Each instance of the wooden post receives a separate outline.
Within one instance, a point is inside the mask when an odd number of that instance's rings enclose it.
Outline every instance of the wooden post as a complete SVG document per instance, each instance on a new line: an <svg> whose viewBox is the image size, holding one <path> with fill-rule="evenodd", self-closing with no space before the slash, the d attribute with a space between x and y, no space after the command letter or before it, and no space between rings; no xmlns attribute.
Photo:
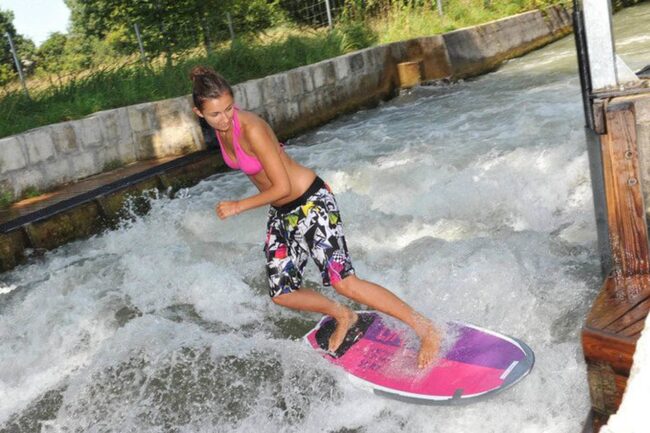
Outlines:
<svg viewBox="0 0 650 433"><path fill-rule="evenodd" d="M634 105L630 103L621 103L607 107L606 114L607 133L601 138L604 175L610 243L616 276L626 277L638 274L646 274L650 272L650 261L648 255L648 232L645 215L645 208L641 189L636 134Z"/></svg>
<svg viewBox="0 0 650 433"><path fill-rule="evenodd" d="M398 63L397 67L399 83L399 88L410 88L419 85L421 81L421 61L412 61L410 62L406 62Z"/></svg>
<svg viewBox="0 0 650 433"><path fill-rule="evenodd" d="M619 407L631 369L636 345L650 307L650 265L648 241L648 229L641 187L634 104L625 101L602 107L602 127L604 134L600 136L602 155L603 176L606 201L607 221L613 266L613 270L607 278L588 315L582 334L583 351L587 363L588 377L592 406L593 431L596 432Z"/></svg>

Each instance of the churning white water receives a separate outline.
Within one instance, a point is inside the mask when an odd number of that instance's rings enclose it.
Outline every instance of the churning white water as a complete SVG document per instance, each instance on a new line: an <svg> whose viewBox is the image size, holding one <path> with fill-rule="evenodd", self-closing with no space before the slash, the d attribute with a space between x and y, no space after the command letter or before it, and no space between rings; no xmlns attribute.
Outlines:
<svg viewBox="0 0 650 433"><path fill-rule="evenodd" d="M491 432L546 433L579 431L590 406L579 337L582 320L601 281L580 95L571 37L508 64L497 72L472 81L436 88L422 88L373 109L346 116L291 142L286 152L315 170L335 189L354 263L359 276L383 284L435 321L463 320L526 340L538 356L534 371L519 385L485 402L463 407L416 406L381 398L353 386L343 372L330 365L300 340L319 317L282 309L268 300L262 248L267 210L259 209L226 221L217 220L213 206L220 200L240 198L256 192L242 173L218 174L173 199L153 198L151 212L101 236L67 245L0 277L0 432L91 432ZM306 275L307 285L318 288L320 280L313 265ZM650 10L648 4L625 12L629 16ZM640 41L627 43L621 50L638 51Z"/></svg>

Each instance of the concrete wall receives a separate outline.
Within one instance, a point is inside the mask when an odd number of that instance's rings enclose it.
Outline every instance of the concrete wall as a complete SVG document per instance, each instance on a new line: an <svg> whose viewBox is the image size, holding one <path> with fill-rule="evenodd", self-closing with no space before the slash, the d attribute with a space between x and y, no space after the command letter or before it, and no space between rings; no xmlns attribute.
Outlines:
<svg viewBox="0 0 650 433"><path fill-rule="evenodd" d="M560 36L568 33L571 29L572 19L568 10L560 7L551 7L542 12L538 10L499 20L479 26L463 29L447 33L443 35L453 72L454 78L464 78L484 73L495 68L505 60L524 54L556 39Z"/></svg>
<svg viewBox="0 0 650 433"><path fill-rule="evenodd" d="M205 147L201 130L192 112L188 110L190 97L182 97L99 112L80 120L60 123L34 129L25 133L0 139L0 190L11 191L18 198L26 188L34 187L42 191L63 184L99 173L107 169L137 161L163 156L188 153Z"/></svg>
<svg viewBox="0 0 650 433"><path fill-rule="evenodd" d="M423 79L462 78L480 74L495 68L503 61L537 48L570 32L571 21L568 11L560 7L553 7L543 12L535 11L438 36L421 38L371 48L234 86L235 98L240 107L256 112L268 120L282 140L330 120L342 113L375 103L393 95L398 85L396 64L405 61L421 61ZM191 96L170 99L99 112L83 119L46 126L0 140L0 191L10 191L18 198L30 186L42 191L135 161L188 153L206 147L201 129L192 111Z"/></svg>

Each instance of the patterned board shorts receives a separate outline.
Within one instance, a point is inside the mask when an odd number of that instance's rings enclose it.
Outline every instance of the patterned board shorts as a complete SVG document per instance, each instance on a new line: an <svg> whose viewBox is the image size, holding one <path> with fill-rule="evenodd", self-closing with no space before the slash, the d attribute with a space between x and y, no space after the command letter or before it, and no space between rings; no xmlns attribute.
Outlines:
<svg viewBox="0 0 650 433"><path fill-rule="evenodd" d="M266 240L264 249L267 260L267 273L271 297L292 292L301 287L303 271L310 255L319 268L324 286L329 286L354 273L344 236L340 214L335 198L327 185L318 177L301 197L282 207L270 207Z"/></svg>

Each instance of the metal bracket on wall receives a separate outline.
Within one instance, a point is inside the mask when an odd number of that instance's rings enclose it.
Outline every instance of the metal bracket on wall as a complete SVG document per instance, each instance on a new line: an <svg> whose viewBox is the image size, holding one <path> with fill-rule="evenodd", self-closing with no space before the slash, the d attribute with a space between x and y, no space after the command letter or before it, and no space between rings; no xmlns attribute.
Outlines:
<svg viewBox="0 0 650 433"><path fill-rule="evenodd" d="M168 177L165 173L162 173L157 176L158 183L160 190L166 192L166 193L171 191L172 187L172 185Z"/></svg>
<svg viewBox="0 0 650 433"><path fill-rule="evenodd" d="M104 202L104 195L101 195L96 197L94 201L96 204L99 211L100 216L105 219L109 219L109 213Z"/></svg>

